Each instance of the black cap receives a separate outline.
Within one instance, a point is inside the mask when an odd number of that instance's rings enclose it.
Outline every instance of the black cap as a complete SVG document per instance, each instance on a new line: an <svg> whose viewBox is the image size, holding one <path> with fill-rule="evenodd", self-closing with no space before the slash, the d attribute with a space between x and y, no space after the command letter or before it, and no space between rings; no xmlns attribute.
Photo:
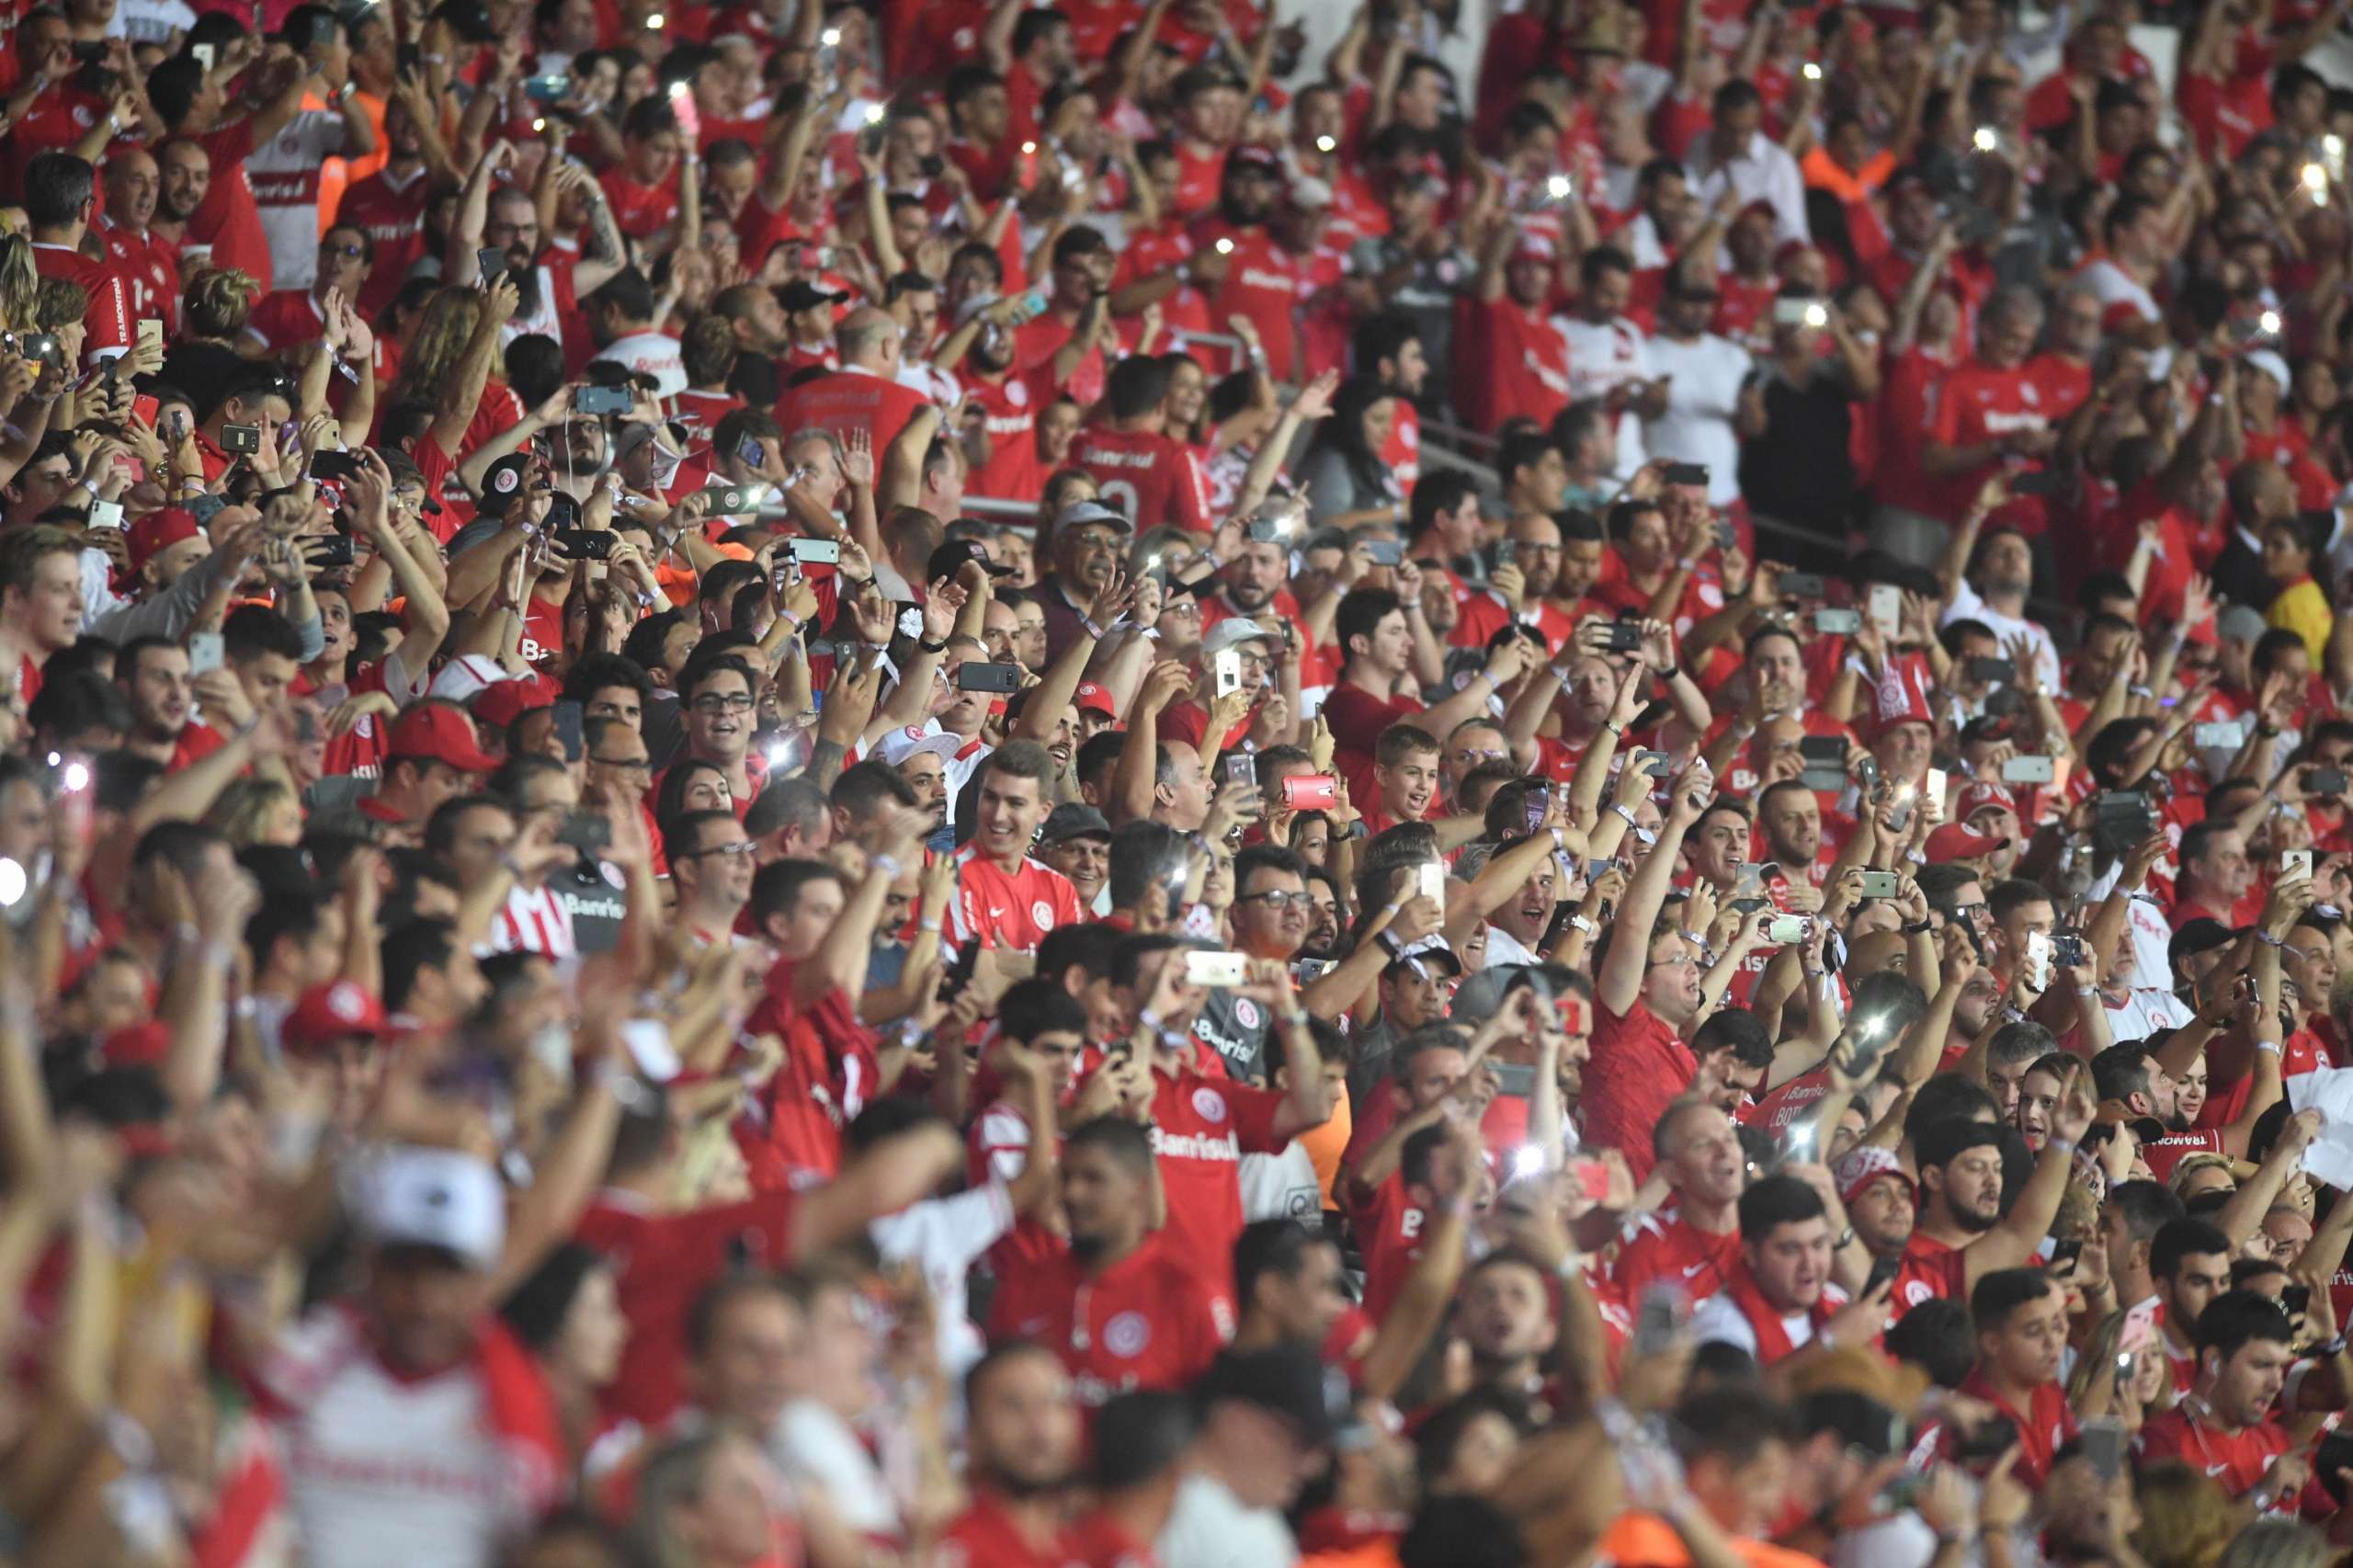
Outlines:
<svg viewBox="0 0 2353 1568"><path fill-rule="evenodd" d="M804 280L796 279L784 287L779 293L779 300L784 310L790 312L799 312L838 302L844 296L840 293L822 290Z"/></svg>
<svg viewBox="0 0 2353 1568"><path fill-rule="evenodd" d="M1254 1404L1288 1421L1307 1448L1328 1447L1353 1420L1345 1376L1325 1365L1311 1346L1286 1344L1257 1350L1229 1350L1218 1356L1196 1389L1204 1410L1223 1400Z"/></svg>
<svg viewBox="0 0 2353 1568"><path fill-rule="evenodd" d="M926 562L925 579L926 583L954 576L969 562L977 562L989 575L1002 577L1015 574L1017 569L996 564L990 560L983 546L975 539L961 539L946 541L933 552Z"/></svg>
<svg viewBox="0 0 2353 1568"><path fill-rule="evenodd" d="M498 460L485 470L477 509L481 515L494 517L502 517L510 505L527 491L531 459L528 453L517 452Z"/></svg>
<svg viewBox="0 0 2353 1568"><path fill-rule="evenodd" d="M1079 802L1065 802L1055 807L1043 825L1040 842L1050 845L1078 837L1099 837L1108 841L1111 836L1111 829L1104 814L1095 807Z"/></svg>

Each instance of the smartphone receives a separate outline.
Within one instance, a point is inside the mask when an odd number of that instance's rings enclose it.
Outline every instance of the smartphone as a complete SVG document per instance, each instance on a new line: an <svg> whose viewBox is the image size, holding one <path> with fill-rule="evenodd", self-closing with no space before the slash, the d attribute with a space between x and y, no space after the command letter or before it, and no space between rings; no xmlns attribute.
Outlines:
<svg viewBox="0 0 2353 1568"><path fill-rule="evenodd" d="M578 763L584 756L583 720L583 706L579 701L567 699L555 702L552 706L553 733L562 747L567 763Z"/></svg>
<svg viewBox="0 0 2353 1568"><path fill-rule="evenodd" d="M1241 952L1188 950L1186 955L1186 978L1189 983L1206 986L1232 986L1243 983L1246 973L1247 957Z"/></svg>
<svg viewBox="0 0 2353 1568"><path fill-rule="evenodd" d="M1255 782L1254 758L1247 752L1236 752L1227 756L1223 763L1224 779L1230 784L1247 787Z"/></svg>
<svg viewBox="0 0 2353 1568"><path fill-rule="evenodd" d="M1827 325L1827 310L1819 301L1800 298L1776 300L1773 306L1773 320L1776 325L1802 325L1819 327Z"/></svg>
<svg viewBox="0 0 2353 1568"><path fill-rule="evenodd" d="M487 247L477 250L478 267L483 280L487 282L504 276L508 269L506 253L503 248Z"/></svg>
<svg viewBox="0 0 2353 1568"><path fill-rule="evenodd" d="M1862 617L1854 610L1819 608L1813 611L1812 621L1817 635L1850 635L1859 633L1862 622Z"/></svg>
<svg viewBox="0 0 2353 1568"><path fill-rule="evenodd" d="M1543 824L1549 806L1547 792L1542 787L1529 789L1524 796L1524 814L1525 831L1534 834Z"/></svg>
<svg viewBox="0 0 2353 1568"><path fill-rule="evenodd" d="M2053 934L2052 950L2056 962L2060 968L2075 968L2084 966L2088 960L2088 949L2080 932L2073 931L2061 931Z"/></svg>
<svg viewBox="0 0 2353 1568"><path fill-rule="evenodd" d="M1901 633L1903 604L1901 590L1891 585L1872 585L1868 593L1868 611L1871 619L1888 637L1893 638Z"/></svg>
<svg viewBox="0 0 2353 1568"><path fill-rule="evenodd" d="M2048 990L2051 979L2052 939L2048 934L2037 930L2027 933L2025 947L2026 969L2035 990Z"/></svg>
<svg viewBox="0 0 2353 1568"><path fill-rule="evenodd" d="M1800 744L1801 757L1808 767L1824 767L1844 770L1847 744L1839 736L1803 736Z"/></svg>
<svg viewBox="0 0 2353 1568"><path fill-rule="evenodd" d="M2084 1251L2084 1243L2080 1240L2068 1240L2055 1243L2048 1267L2053 1273L2071 1270Z"/></svg>
<svg viewBox="0 0 2353 1568"><path fill-rule="evenodd" d="M132 405L133 418L151 430L154 430L160 409L160 402L156 397L144 393L134 396Z"/></svg>
<svg viewBox="0 0 2353 1568"><path fill-rule="evenodd" d="M2305 787L2308 792L2316 795L2335 796L2343 794L2347 790L2347 774L2343 768L2324 767L2313 768L2307 776Z"/></svg>
<svg viewBox="0 0 2353 1568"><path fill-rule="evenodd" d="M1019 691L1021 672L1017 665L968 661L958 667L958 689L1011 694Z"/></svg>
<svg viewBox="0 0 2353 1568"><path fill-rule="evenodd" d="M1616 621L1606 627L1602 646L1602 652L1616 653L1634 653L1640 651L1642 641L1642 629L1638 623L1631 621Z"/></svg>
<svg viewBox="0 0 2353 1568"><path fill-rule="evenodd" d="M2127 1437L2122 1423L2113 1416L2097 1416L2081 1422L2079 1437L2082 1450L2093 1465L2097 1475L2104 1483L2113 1483L2122 1475L2127 1444Z"/></svg>
<svg viewBox="0 0 2353 1568"><path fill-rule="evenodd" d="M2302 877L2309 881L2312 874L2313 863L2312 850L2307 849L2285 851L2281 857L2281 869L2283 878Z"/></svg>
<svg viewBox="0 0 2353 1568"><path fill-rule="evenodd" d="M1781 597L1785 599L1819 600L1825 597L1825 583L1823 576L1813 574L1783 572L1778 575L1776 582Z"/></svg>
<svg viewBox="0 0 2353 1568"><path fill-rule="evenodd" d="M556 551L563 559L573 561L601 561L609 559L615 536L608 530L563 529L553 532L551 538Z"/></svg>
<svg viewBox="0 0 2353 1568"><path fill-rule="evenodd" d="M313 478L339 480L348 478L363 467L358 458L351 453L323 449L313 455L309 464L309 472Z"/></svg>
<svg viewBox="0 0 2353 1568"><path fill-rule="evenodd" d="M2246 735L2245 728L2235 721L2200 722L2193 727L2193 740L2198 746L2207 748L2221 748L2235 751L2245 745Z"/></svg>
<svg viewBox="0 0 2353 1568"><path fill-rule="evenodd" d="M1495 563L1497 569L1509 565L1516 565L1517 556L1517 541L1507 538L1498 541L1495 549Z"/></svg>
<svg viewBox="0 0 2353 1568"><path fill-rule="evenodd" d="M1704 487L1709 483L1709 469L1704 465L1677 462L1668 464L1665 472L1665 481L1667 484Z"/></svg>
<svg viewBox="0 0 2353 1568"><path fill-rule="evenodd" d="M1376 540L1365 541L1367 560L1375 565L1396 566L1404 560L1404 548L1402 542L1394 540Z"/></svg>
<svg viewBox="0 0 2353 1568"><path fill-rule="evenodd" d="M787 540L787 553L790 560L805 564L815 563L838 564L841 554L840 541L802 537Z"/></svg>
<svg viewBox="0 0 2353 1568"><path fill-rule="evenodd" d="M222 667L224 656L224 641L222 633L199 631L190 634L188 644L190 676L201 676Z"/></svg>
<svg viewBox="0 0 2353 1568"><path fill-rule="evenodd" d="M1435 900L1443 912L1445 903L1448 874L1445 867L1437 861L1423 862L1417 869L1418 894Z"/></svg>
<svg viewBox="0 0 2353 1568"><path fill-rule="evenodd" d="M1220 651L1214 657L1214 687L1216 695L1222 696L1240 690L1242 682L1241 660L1238 649L1228 648Z"/></svg>
<svg viewBox="0 0 2353 1568"><path fill-rule="evenodd" d="M2155 1315L2160 1307L2151 1300L2128 1309L2117 1342L2120 1355L2130 1356L2149 1346L2155 1338Z"/></svg>
<svg viewBox="0 0 2353 1568"><path fill-rule="evenodd" d="M1524 1063L1499 1062L1491 1061L1485 1065L1495 1074L1499 1094L1525 1099L1533 1096L1535 1077L1533 1067ZM1539 1153L1531 1149L1523 1153Z"/></svg>
<svg viewBox="0 0 2353 1568"><path fill-rule="evenodd" d="M135 342L140 349L149 351L145 357L153 358L161 352L164 341L163 322L155 317L143 317L137 322Z"/></svg>
<svg viewBox="0 0 2353 1568"><path fill-rule="evenodd" d="M1897 872L1867 869L1862 874L1862 897L1882 899L1900 896L1902 878Z"/></svg>
<svg viewBox="0 0 2353 1568"><path fill-rule="evenodd" d="M1965 675L1971 681L1988 686L2015 684L2016 667L2011 660L1996 657L1972 656L1965 662Z"/></svg>
<svg viewBox="0 0 2353 1568"><path fill-rule="evenodd" d="M1925 798L1933 802L1941 810L1947 802L1949 791L1949 775L1946 769L1931 767L1927 773L1923 791Z"/></svg>
<svg viewBox="0 0 2353 1568"><path fill-rule="evenodd" d="M586 386L576 389L574 398L574 412L583 415L602 415L626 414L634 404L632 391L629 386Z"/></svg>
<svg viewBox="0 0 2353 1568"><path fill-rule="evenodd" d="M1802 943L1809 938L1811 931L1811 920L1806 915L1777 915L1766 925L1766 940L1777 946L1788 946Z"/></svg>
<svg viewBox="0 0 2353 1568"><path fill-rule="evenodd" d="M1863 1297L1870 1296L1894 1278L1902 1268L1902 1257L1875 1259L1862 1290Z"/></svg>
<svg viewBox="0 0 2353 1568"><path fill-rule="evenodd" d="M1248 539L1256 542L1277 542L1287 537L1286 520L1281 517L1261 517L1253 519L1245 526Z"/></svg>
<svg viewBox="0 0 2353 1568"><path fill-rule="evenodd" d="M190 46L190 53L202 71L208 74L213 70L217 60L217 46L210 43L197 43Z"/></svg>
<svg viewBox="0 0 2353 1568"><path fill-rule="evenodd" d="M1630 1345L1630 1355L1636 1357L1654 1357L1669 1349L1682 1332L1688 1310L1688 1297L1677 1282L1670 1278L1655 1280L1645 1293L1638 1310Z"/></svg>
<svg viewBox="0 0 2353 1568"><path fill-rule="evenodd" d="M1654 778L1664 778L1668 774L1672 759L1665 752L1643 750L1635 753L1627 765Z"/></svg>
<svg viewBox="0 0 2353 1568"><path fill-rule="evenodd" d="M348 566L356 562L356 543L349 536L342 535L312 536L303 541L302 548L306 562L316 569Z"/></svg>
<svg viewBox="0 0 2353 1568"><path fill-rule="evenodd" d="M1713 519L1711 528L1716 548L1720 551L1730 551L1737 546L1737 531L1730 521L1720 516Z"/></svg>
<svg viewBox="0 0 2353 1568"><path fill-rule="evenodd" d="M749 467L757 468L765 462L766 456L763 445L757 438L746 436L740 440L736 454L739 461Z"/></svg>
<svg viewBox="0 0 2353 1568"><path fill-rule="evenodd" d="M719 485L710 487L700 493L710 499L707 515L714 516L737 514L753 510L757 506L756 491L751 486Z"/></svg>
<svg viewBox="0 0 2353 1568"><path fill-rule="evenodd" d="M1281 782L1281 794L1285 806L1294 811L1324 811L1336 806L1336 780L1334 775L1312 775L1287 776Z"/></svg>
<svg viewBox="0 0 2353 1568"><path fill-rule="evenodd" d="M557 842L586 857L597 857L610 846L610 824L603 816L589 812L572 812L559 825L554 835Z"/></svg>
<svg viewBox="0 0 2353 1568"><path fill-rule="evenodd" d="M571 85L569 74L560 73L531 76L523 83L525 94L534 101L544 105L561 100L570 93Z"/></svg>
<svg viewBox="0 0 2353 1568"><path fill-rule="evenodd" d="M2291 1318L2304 1316L2309 1310L2311 1294L2310 1286L2302 1284L2288 1284L2283 1286L2280 1294L2280 1304Z"/></svg>
<svg viewBox="0 0 2353 1568"><path fill-rule="evenodd" d="M2053 759L2044 754L2011 757L2002 765L2002 780L2006 783L2051 783L2053 778Z"/></svg>
<svg viewBox="0 0 2353 1568"><path fill-rule="evenodd" d="M1600 1160L1580 1159L1568 1162L1567 1175L1571 1182L1589 1202L1599 1203L1606 1201L1609 1194L1610 1174L1608 1165Z"/></svg>
<svg viewBox="0 0 2353 1568"><path fill-rule="evenodd" d="M1954 1458L1962 1462L1982 1462L1997 1459L2018 1441L2018 1428L2014 1421L2005 1416L1995 1416L1974 1427L1960 1433L1955 1443Z"/></svg>
<svg viewBox="0 0 2353 1568"><path fill-rule="evenodd" d="M224 424L221 428L220 446L224 452L249 454L259 451L261 438L259 426L250 425Z"/></svg>

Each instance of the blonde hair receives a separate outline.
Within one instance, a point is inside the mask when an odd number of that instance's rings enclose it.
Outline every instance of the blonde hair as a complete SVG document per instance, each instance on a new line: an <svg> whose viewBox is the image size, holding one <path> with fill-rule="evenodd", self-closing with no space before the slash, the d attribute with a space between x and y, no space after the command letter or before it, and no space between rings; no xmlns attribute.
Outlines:
<svg viewBox="0 0 2353 1568"><path fill-rule="evenodd" d="M2216 1483L2197 1467L2180 1460L2164 1460L2142 1468L2136 1479L2136 1496L2142 1521L2131 1540L2150 1568L2215 1568L2238 1525L2231 1501Z"/></svg>
<svg viewBox="0 0 2353 1568"><path fill-rule="evenodd" d="M2118 1345L2126 1312L2120 1311L2109 1313L2100 1324L2078 1358L2067 1387L2070 1404L2080 1405L2087 1396L2094 1379L2101 1368L2112 1366L2119 1353ZM2159 1392L2152 1406L2160 1409L2170 1405L2176 1393L2171 1360L2147 1346L2140 1354L2155 1356L2162 1371Z"/></svg>
<svg viewBox="0 0 2353 1568"><path fill-rule="evenodd" d="M273 808L297 800L288 784L274 778L256 778L235 779L224 789L205 818L205 824L226 836L234 849L241 850L262 841L260 835Z"/></svg>
<svg viewBox="0 0 2353 1568"><path fill-rule="evenodd" d="M184 324L190 335L232 338L244 330L259 290L257 280L238 268L203 268L188 278L183 291Z"/></svg>
<svg viewBox="0 0 2353 1568"><path fill-rule="evenodd" d="M440 290L428 300L416 321L411 339L403 355L399 375L392 393L385 400L387 405L405 401L438 402L445 381L452 375L480 320L480 295L471 289L450 287Z"/></svg>
<svg viewBox="0 0 2353 1568"><path fill-rule="evenodd" d="M0 238L0 329L21 332L34 329L40 279L36 269L29 240L23 234L11 233Z"/></svg>

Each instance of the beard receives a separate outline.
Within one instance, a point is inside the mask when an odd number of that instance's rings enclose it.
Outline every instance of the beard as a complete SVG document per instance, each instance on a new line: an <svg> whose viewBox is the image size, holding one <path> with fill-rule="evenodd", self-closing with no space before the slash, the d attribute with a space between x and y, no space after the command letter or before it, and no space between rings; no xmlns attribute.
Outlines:
<svg viewBox="0 0 2353 1568"><path fill-rule="evenodd" d="M1051 1474L1021 1473L1003 1466L991 1466L991 1477L999 1491L1013 1498L1026 1500L1052 1494L1067 1487L1072 1478L1067 1468Z"/></svg>
<svg viewBox="0 0 2353 1568"><path fill-rule="evenodd" d="M1998 1208L1991 1212L1982 1212L1949 1205L1956 1223L1964 1230L1975 1233L1988 1232L2000 1221Z"/></svg>

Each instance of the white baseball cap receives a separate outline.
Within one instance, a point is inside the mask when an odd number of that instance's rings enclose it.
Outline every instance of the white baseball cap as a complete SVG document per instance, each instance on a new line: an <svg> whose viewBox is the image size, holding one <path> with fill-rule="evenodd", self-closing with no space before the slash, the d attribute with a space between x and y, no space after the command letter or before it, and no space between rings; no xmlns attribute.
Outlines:
<svg viewBox="0 0 2353 1568"><path fill-rule="evenodd" d="M378 1244L429 1245L446 1250L477 1269L488 1269L496 1264L503 1250L506 1201L500 1180L485 1162L454 1150L400 1145L383 1152L360 1174L361 1190L358 1207L363 1231Z"/></svg>
<svg viewBox="0 0 2353 1568"><path fill-rule="evenodd" d="M936 718L921 725L895 728L884 734L876 744L884 764L896 767L912 756L927 754L946 759L952 758L964 744L963 738L944 731Z"/></svg>

